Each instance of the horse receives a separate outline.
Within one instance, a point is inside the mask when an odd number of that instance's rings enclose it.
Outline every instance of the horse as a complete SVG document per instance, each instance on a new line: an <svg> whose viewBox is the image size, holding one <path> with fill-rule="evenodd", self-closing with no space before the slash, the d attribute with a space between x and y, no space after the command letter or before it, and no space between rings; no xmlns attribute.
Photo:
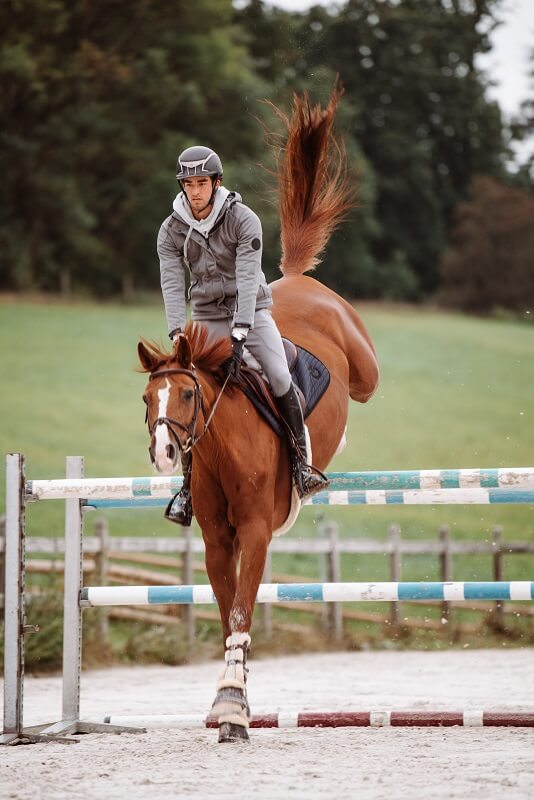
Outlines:
<svg viewBox="0 0 534 800"><path fill-rule="evenodd" d="M247 659L254 606L273 532L282 528L289 516L294 498L288 444L261 418L246 395L224 377L222 366L231 356L230 339L210 339L206 329L196 322L188 324L169 352L143 339L137 347L142 370L150 375L144 395L150 436L150 453L157 471L170 475L179 466L179 449L192 448L193 463L191 488L193 508L205 545L206 570L219 607L226 658L211 713L218 721L220 742L247 740L250 714L247 695ZM314 466L324 471L345 437L349 398L363 404L374 394L380 374L372 341L359 315L347 301L313 278L304 274L315 266L331 234L352 203L345 152L332 131L341 91L335 87L326 108L311 104L308 95L294 95L291 117L275 109L287 129L286 143L277 160L282 245L281 278L273 283L273 316L283 336L304 347L322 361L331 373L328 389L307 419Z"/></svg>

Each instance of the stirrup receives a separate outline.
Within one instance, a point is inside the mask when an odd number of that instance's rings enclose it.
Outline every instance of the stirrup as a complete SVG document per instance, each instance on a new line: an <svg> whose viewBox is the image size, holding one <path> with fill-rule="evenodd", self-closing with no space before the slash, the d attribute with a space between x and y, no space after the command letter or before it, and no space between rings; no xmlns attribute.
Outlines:
<svg viewBox="0 0 534 800"><path fill-rule="evenodd" d="M329 479L318 469L307 464L303 461L295 460L293 468L293 475L295 487L300 498L303 499L319 492L327 490L330 484Z"/></svg>
<svg viewBox="0 0 534 800"><path fill-rule="evenodd" d="M174 523L187 527L191 525L193 514L191 496L189 491L182 489L173 497L167 506L165 512L164 517Z"/></svg>

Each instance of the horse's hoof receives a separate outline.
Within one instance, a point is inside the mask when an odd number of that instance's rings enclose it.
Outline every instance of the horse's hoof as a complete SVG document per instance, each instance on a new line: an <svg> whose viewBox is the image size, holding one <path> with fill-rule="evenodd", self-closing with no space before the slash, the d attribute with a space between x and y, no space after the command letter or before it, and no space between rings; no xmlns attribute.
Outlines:
<svg viewBox="0 0 534 800"><path fill-rule="evenodd" d="M218 742L222 743L238 741L249 741L248 729L244 726L233 723L224 722L219 725L219 735Z"/></svg>

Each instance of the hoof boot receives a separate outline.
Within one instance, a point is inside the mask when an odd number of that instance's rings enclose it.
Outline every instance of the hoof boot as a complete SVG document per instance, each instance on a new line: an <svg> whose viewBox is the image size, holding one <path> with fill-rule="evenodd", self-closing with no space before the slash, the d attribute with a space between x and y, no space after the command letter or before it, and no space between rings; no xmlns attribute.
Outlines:
<svg viewBox="0 0 534 800"><path fill-rule="evenodd" d="M231 687L226 687L219 690L212 705L212 711L218 704L225 703L231 703L236 705L242 709L248 709L248 704L247 699L242 689Z"/></svg>

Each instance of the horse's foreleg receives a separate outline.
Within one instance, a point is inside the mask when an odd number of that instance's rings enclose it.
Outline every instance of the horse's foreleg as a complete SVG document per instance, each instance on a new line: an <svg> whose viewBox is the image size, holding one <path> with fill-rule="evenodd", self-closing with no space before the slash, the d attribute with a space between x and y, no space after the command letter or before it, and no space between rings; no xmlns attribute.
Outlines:
<svg viewBox="0 0 534 800"><path fill-rule="evenodd" d="M226 639L225 666L217 686L217 693L212 712L218 716L219 726L219 742L242 740L248 740L247 730L250 713L246 691L246 661L251 641L250 632L255 601L265 564L268 544L270 540L270 531L262 531L255 528L238 528L238 536L241 547L241 556L237 588L229 616L230 634Z"/></svg>
<svg viewBox="0 0 534 800"><path fill-rule="evenodd" d="M206 553L205 558L206 570L218 604L223 634L223 644L231 633L230 622L230 616L234 601L237 585L237 563L235 542L229 538L223 545L220 541L216 544L211 543L209 539L205 536Z"/></svg>

